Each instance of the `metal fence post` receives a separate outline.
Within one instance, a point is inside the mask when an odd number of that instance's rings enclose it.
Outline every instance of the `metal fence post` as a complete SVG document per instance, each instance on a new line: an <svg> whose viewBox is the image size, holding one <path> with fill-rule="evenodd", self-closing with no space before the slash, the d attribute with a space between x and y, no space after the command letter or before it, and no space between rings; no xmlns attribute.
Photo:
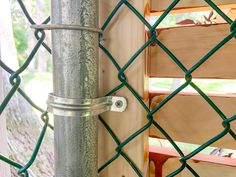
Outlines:
<svg viewBox="0 0 236 177"><path fill-rule="evenodd" d="M53 95L64 98L82 100L97 98L98 96L98 32L95 31L98 27L98 0L52 0L52 24L55 24L65 29L52 29L53 69ZM55 177L97 177L97 117L93 116L81 117L82 116L72 117L54 115L55 143ZM83 27L88 27L88 29L83 29Z"/></svg>

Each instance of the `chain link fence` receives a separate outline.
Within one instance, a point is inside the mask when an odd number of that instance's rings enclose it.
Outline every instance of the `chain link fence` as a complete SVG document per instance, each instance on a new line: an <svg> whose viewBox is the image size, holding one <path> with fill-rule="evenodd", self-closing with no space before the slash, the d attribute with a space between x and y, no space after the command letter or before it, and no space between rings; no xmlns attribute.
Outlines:
<svg viewBox="0 0 236 177"><path fill-rule="evenodd" d="M228 42L234 38L236 38L236 21L231 19L217 7L217 5L210 0L205 0L205 2L215 10L229 25L229 35L220 42L195 64L188 70L172 52L162 43L158 39L156 29L164 19L170 12L181 0L174 0L158 19L153 26L146 20L142 14L126 0L120 0L108 17L101 28L103 31L108 28L115 14L119 13L119 9L124 8L129 8L146 27L150 33L150 37L146 42L128 61L123 67L119 66L112 54L104 47L101 40L99 46L116 68L118 72L118 79L120 80L120 84L105 95L107 96L112 95L122 88L127 87L147 113L146 117L148 121L142 128L138 130L123 141L119 140L117 136L101 116L99 116L99 120L109 133L117 145L116 149L116 153L112 158L107 161L98 169L98 173L105 169L110 164L121 156L124 158L133 169L139 177L143 176L140 170L124 151L123 149L127 144L138 136L152 125L154 125L166 138L172 145L179 154L181 158L179 160L182 165L168 176L169 177L175 176L186 168L193 174L191 175L198 177L198 173L188 164L188 160L206 148L226 135L229 134L236 140L236 134L232 131L230 126L231 122L236 120L236 115L228 118L214 103L192 80L192 73L196 70L222 47ZM222 120L222 132L216 135L187 155L185 156L182 151L174 141L162 127L154 119L153 115L157 112L167 103L181 91L189 85L199 93L200 95L219 116ZM183 72L183 75L186 82L174 91L152 110L149 107L142 99L140 95L133 89L129 83L127 78L124 73L143 51L153 43L156 44L166 52L166 53L176 64ZM37 42L35 46L23 64L18 70L14 71L0 60L0 64L1 68L10 74L9 81L13 86L2 102L0 108L0 113L2 113L14 94L18 91L31 106L41 112L41 118L44 123L41 133L35 146L35 148L29 161L24 164L17 163L6 157L0 154L0 159L18 169L18 175L28 177L29 175L27 171L34 162L36 158L46 131L48 126L53 130L53 126L49 124L48 112L42 109L35 104L20 87L21 81L20 75L30 64L38 50L42 45L51 54L51 50L45 42L44 44L45 32L41 29L36 29L34 32ZM28 21L32 25L36 24L30 16L22 1L23 0L17 0ZM50 17L49 17L41 24L46 24L50 22ZM101 34L100 39L103 37Z"/></svg>

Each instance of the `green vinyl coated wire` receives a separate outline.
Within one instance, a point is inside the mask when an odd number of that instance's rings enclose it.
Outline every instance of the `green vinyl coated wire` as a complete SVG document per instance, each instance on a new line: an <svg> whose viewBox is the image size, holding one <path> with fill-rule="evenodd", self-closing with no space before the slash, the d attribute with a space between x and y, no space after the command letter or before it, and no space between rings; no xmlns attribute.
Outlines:
<svg viewBox="0 0 236 177"><path fill-rule="evenodd" d="M117 146L115 150L117 152L98 169L98 174L120 157L123 157L138 176L143 177L141 170L136 166L134 161L124 152L124 147L152 125L156 127L173 146L180 156L181 165L167 177L174 177L186 168L193 176L197 177L199 176L195 170L188 164L188 160L209 146L223 137L227 134L230 134L235 141L236 137L230 126L230 123L236 120L236 115L228 118L215 104L192 80L192 73L198 69L204 63L222 47L231 40L236 37L236 21L229 18L222 10L218 8L216 4L210 0L203 0L223 18L229 25L229 34L223 39L195 64L188 70L180 61L158 38L156 31L156 29L165 18L175 7L181 0L174 0L152 26L136 8L130 4L128 0L120 0L103 24L101 28L104 32L108 28L114 17L118 13L120 9L126 7L135 14L138 19L146 26L150 33L150 38L146 41L144 45L139 48L123 67L120 66L110 52L102 45L102 35L99 35L101 39L99 45L100 49L105 53L107 57L117 70L117 76L121 83L108 92L106 96L112 95L124 87L128 89L138 101L140 105L147 113L147 122L144 126L137 130L123 141L119 140L116 134L101 115L99 119L101 123L113 139ZM167 103L172 99L187 86L190 86L197 91L200 95L218 115L222 122L222 132L216 135L188 154L189 155L184 155L182 151L167 132L154 120L153 116ZM125 72L137 59L142 52L153 43L160 47L183 72L183 76L186 80L184 84L179 87L163 100L152 110L146 104L141 97L129 83L127 78ZM51 54L51 50L49 47L44 41L46 35L43 30L35 29L34 34L37 42L22 66L18 70L14 71L0 60L0 65L3 70L10 74L9 81L12 85L12 87L1 104L0 109L0 113L2 113L11 99L13 95L17 92L33 107L41 113L41 118L44 123L42 130L31 157L28 162L22 165L0 154L0 159L18 169L19 176L29 177L28 171L27 171L34 162L36 158L48 126L53 130L53 126L48 123L49 118L46 110L44 110L35 104L24 91L20 88L21 80L20 75L29 65L40 47L43 46ZM30 25L35 23L28 12L22 0L17 0ZM42 24L47 24L50 20L49 16Z"/></svg>

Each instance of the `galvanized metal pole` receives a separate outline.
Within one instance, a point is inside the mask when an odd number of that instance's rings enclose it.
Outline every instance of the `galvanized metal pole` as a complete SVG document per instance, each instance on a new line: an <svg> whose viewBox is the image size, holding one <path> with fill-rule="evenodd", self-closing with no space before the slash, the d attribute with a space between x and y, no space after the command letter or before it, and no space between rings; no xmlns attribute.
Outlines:
<svg viewBox="0 0 236 177"><path fill-rule="evenodd" d="M53 71L53 77L54 95L63 98L81 99L98 98L98 33L94 29L98 28L98 0L52 0L52 23L60 27L52 30ZM55 152L55 177L93 177L97 176L97 117L80 117L54 116ZM81 25L89 28L80 28Z"/></svg>

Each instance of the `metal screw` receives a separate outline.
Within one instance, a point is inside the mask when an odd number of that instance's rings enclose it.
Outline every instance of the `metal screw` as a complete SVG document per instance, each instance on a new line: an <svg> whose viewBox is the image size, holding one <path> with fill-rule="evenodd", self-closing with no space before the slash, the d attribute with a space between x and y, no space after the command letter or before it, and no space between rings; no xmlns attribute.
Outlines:
<svg viewBox="0 0 236 177"><path fill-rule="evenodd" d="M123 102L120 100L119 100L115 102L115 105L117 108L121 108L123 106Z"/></svg>

